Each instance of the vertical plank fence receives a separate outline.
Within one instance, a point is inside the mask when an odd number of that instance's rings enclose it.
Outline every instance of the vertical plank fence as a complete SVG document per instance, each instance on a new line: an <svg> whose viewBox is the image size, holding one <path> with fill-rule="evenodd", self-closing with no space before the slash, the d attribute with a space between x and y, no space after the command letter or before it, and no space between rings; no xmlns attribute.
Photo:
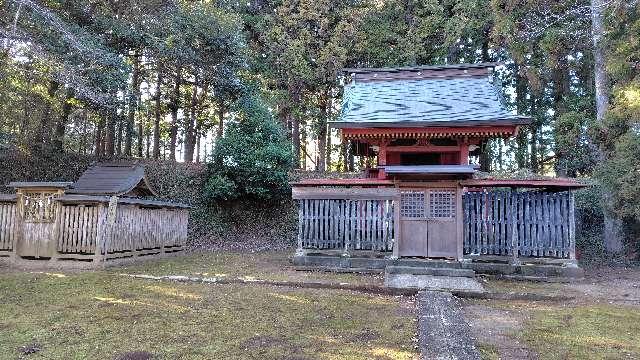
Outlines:
<svg viewBox="0 0 640 360"><path fill-rule="evenodd" d="M573 194L569 192L552 193L548 192L529 192L486 191L482 192L470 192L463 195L464 219L464 255L487 255L521 257L545 257L567 259L575 259L575 227Z"/></svg>
<svg viewBox="0 0 640 360"><path fill-rule="evenodd" d="M299 199L298 240L303 249L334 250L342 250L346 252L353 250L367 250L383 252L393 251L395 219L394 215L395 207L394 201L390 199Z"/></svg>
<svg viewBox="0 0 640 360"><path fill-rule="evenodd" d="M13 244L15 239L16 233L16 225L17 207L14 202L0 202L0 251L11 251L13 248Z"/></svg>

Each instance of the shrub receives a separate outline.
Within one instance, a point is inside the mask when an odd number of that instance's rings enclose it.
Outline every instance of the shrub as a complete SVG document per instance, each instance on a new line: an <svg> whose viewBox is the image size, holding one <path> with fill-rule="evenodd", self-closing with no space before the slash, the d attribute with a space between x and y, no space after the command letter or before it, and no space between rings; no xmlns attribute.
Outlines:
<svg viewBox="0 0 640 360"><path fill-rule="evenodd" d="M217 143L208 166L208 177L205 187L205 195L210 202L241 199L264 201L281 199L289 194L288 173L293 167L291 145L283 130L259 98L254 95L246 95L235 104L232 112L235 116L229 123L224 135Z"/></svg>

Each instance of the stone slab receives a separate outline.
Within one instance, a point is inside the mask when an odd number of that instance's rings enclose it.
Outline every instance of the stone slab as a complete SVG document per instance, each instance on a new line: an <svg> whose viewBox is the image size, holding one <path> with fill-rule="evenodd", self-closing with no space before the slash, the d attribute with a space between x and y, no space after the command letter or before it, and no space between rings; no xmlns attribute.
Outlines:
<svg viewBox="0 0 640 360"><path fill-rule="evenodd" d="M481 356L475 345L475 340L472 336L469 324L466 321L459 300L450 293L434 291L421 291L417 298L418 316L419 346L421 354L421 359L450 360L480 360Z"/></svg>
<svg viewBox="0 0 640 360"><path fill-rule="evenodd" d="M478 281L473 278L425 275L399 274L395 274L385 273L385 286L393 288L405 288L437 290L464 291L483 292L484 288Z"/></svg>

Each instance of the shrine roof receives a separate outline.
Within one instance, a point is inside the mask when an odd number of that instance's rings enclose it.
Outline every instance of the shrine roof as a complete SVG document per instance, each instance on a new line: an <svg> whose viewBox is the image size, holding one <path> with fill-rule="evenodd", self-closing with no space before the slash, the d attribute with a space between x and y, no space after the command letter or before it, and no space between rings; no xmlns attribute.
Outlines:
<svg viewBox="0 0 640 360"><path fill-rule="evenodd" d="M495 81L492 70L495 64L465 64L424 67L369 69L344 69L352 76L352 82L345 86L341 115L337 121L331 122L334 128L410 127L441 127L518 125L530 123L530 118L517 115L508 110Z"/></svg>

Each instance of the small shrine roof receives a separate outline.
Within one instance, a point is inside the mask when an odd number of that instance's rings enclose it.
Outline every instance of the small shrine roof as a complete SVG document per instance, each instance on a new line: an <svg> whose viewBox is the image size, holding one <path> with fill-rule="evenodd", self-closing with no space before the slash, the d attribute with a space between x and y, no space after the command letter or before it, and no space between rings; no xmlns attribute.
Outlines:
<svg viewBox="0 0 640 360"><path fill-rule="evenodd" d="M410 127L437 127L521 125L530 123L531 118L517 115L507 109L499 89L494 80L492 70L495 64L460 64L429 67L371 69L344 69L352 74L353 81L345 86L341 116L338 121L330 122L334 128Z"/></svg>

